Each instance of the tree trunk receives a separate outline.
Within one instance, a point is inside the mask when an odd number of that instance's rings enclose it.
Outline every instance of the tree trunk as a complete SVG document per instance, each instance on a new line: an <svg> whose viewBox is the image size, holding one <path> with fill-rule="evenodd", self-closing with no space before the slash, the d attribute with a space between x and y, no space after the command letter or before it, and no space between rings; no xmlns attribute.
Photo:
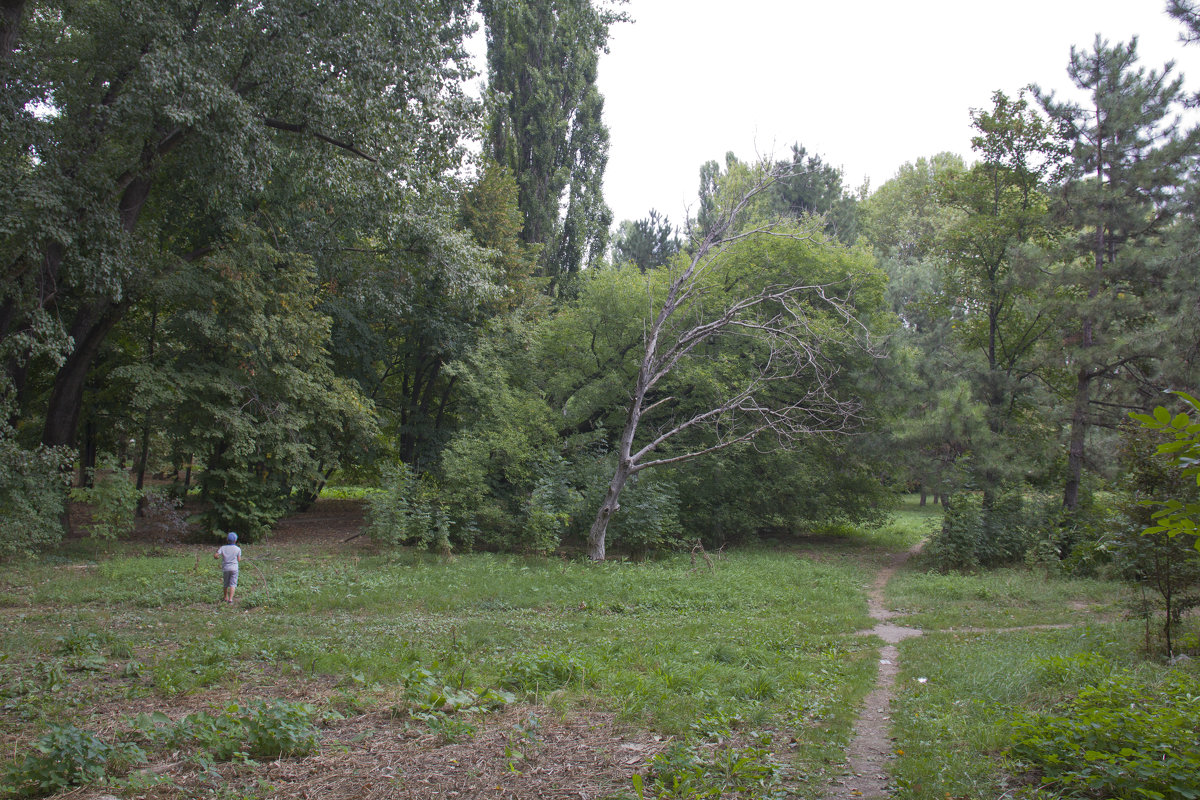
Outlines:
<svg viewBox="0 0 1200 800"><path fill-rule="evenodd" d="M0 4L0 60L7 60L16 46L18 34L25 4L25 0L3 0Z"/></svg>
<svg viewBox="0 0 1200 800"><path fill-rule="evenodd" d="M78 486L86 488L94 487L94 472L97 462L97 433L94 421L90 419L85 425L84 434L80 445L79 456L79 469Z"/></svg>
<svg viewBox="0 0 1200 800"><path fill-rule="evenodd" d="M73 444L75 440L86 379L92 363L107 335L128 309L127 301L113 306L105 300L80 308L70 331L76 345L56 374L48 403L42 441L45 445L53 447Z"/></svg>
<svg viewBox="0 0 1200 800"><path fill-rule="evenodd" d="M1076 510L1078 506L1081 477L1085 451L1085 439L1088 425L1087 414L1089 405L1091 377L1086 370L1081 370L1077 377L1077 386L1071 420L1066 484L1064 488L1063 506L1070 511Z"/></svg>
<svg viewBox="0 0 1200 800"><path fill-rule="evenodd" d="M619 496L631 473L631 465L628 459L622 459L617 468L588 535L589 557L595 561L603 561L606 557L606 537L607 527L611 518L619 509Z"/></svg>

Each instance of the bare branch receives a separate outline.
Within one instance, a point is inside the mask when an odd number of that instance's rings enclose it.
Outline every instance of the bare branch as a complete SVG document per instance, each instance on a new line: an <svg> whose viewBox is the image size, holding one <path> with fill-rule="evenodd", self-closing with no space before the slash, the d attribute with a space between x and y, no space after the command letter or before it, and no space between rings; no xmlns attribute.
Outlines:
<svg viewBox="0 0 1200 800"><path fill-rule="evenodd" d="M376 158L365 153L352 143L337 139L317 131L308 130L308 123L289 123L269 117L263 120L268 127L288 132L309 135L319 140L332 145L373 163L377 162Z"/></svg>

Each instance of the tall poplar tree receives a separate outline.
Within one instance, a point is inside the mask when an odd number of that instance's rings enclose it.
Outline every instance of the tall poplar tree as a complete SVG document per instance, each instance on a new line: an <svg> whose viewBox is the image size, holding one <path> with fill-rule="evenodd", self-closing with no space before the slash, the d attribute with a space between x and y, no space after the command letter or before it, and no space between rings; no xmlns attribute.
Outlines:
<svg viewBox="0 0 1200 800"><path fill-rule="evenodd" d="M1096 424L1113 424L1126 410L1143 405L1130 395L1130 388L1155 381L1158 360L1176 299L1163 290L1173 266L1162 236L1175 219L1187 173L1200 150L1200 129L1184 129L1178 115L1187 100L1180 77L1173 76L1171 63L1158 72L1138 66L1137 40L1112 45L1098 36L1091 51L1072 50L1068 73L1074 84L1088 95L1086 104L1056 100L1052 95L1040 94L1043 108L1061 128L1071 147L1069 171L1061 187L1061 207L1065 222L1077 230L1070 279L1076 299L1072 325L1065 331L1066 359L1073 374L1067 478L1064 489L1064 506L1077 508L1089 430Z"/></svg>
<svg viewBox="0 0 1200 800"><path fill-rule="evenodd" d="M612 215L602 196L602 182L608 155L609 132L602 119L603 99L596 85L598 58L607 45L609 26L623 18L616 12L594 6L590 0L482 0L480 7L487 28L489 85L494 98L486 145L494 161L511 169L519 185L519 207L526 220L521 239L529 244L542 246L538 270L555 287L562 277L575 273L602 256L607 247Z"/></svg>

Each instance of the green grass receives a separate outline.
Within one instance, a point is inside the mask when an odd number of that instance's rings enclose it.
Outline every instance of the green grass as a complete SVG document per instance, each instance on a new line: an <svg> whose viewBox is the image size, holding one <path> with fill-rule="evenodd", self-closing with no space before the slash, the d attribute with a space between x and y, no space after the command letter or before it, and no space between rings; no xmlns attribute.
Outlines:
<svg viewBox="0 0 1200 800"><path fill-rule="evenodd" d="M1009 767L1001 756L1009 744L1015 716L1022 710L1043 711L1087 685L1127 671L1140 679L1154 680L1169 668L1143 658L1136 650L1140 626L1129 621L1066 629L990 634L933 633L901 644L901 669L893 711L893 732L900 755L893 769L899 797L914 800L943 800L947 797L996 798L1013 796Z"/></svg>
<svg viewBox="0 0 1200 800"><path fill-rule="evenodd" d="M1118 582L1090 579L1048 578L1043 572L1009 568L969 575L920 571L919 561L896 575L887 587L887 599L893 609L904 614L904 624L918 627L940 629L955 627L1001 628L1046 624L1077 624L1121 615L1127 590Z"/></svg>
<svg viewBox="0 0 1200 800"><path fill-rule="evenodd" d="M820 773L848 738L856 702L874 683L875 646L853 633L869 625L862 588L872 577L871 565L847 556L863 546L862 541L824 544L820 559L765 548L740 550L716 560L712 569L683 555L647 563L605 563L469 554L450 561L411 552L379 553L365 547L352 556L294 546L265 544L246 547L236 609L220 606L220 573L207 547L140 555L134 546L87 548L24 565L6 574L6 626L0 634L5 681L30 689L9 695L4 715L31 737L50 723L88 726L91 707L125 701L169 707L178 697L237 694L248 687L324 681L326 703L363 710L394 705L417 674L455 690L515 686L522 698L567 712L574 707L611 711L627 724L672 736L702 738L715 727L789 743L805 773ZM59 682L39 673L39 662L58 670ZM81 672L80 662L90 656L102 670ZM552 667L570 660L565 680Z"/></svg>
<svg viewBox="0 0 1200 800"><path fill-rule="evenodd" d="M303 696L325 711L398 713L444 738L457 735L453 717L408 718L421 692L507 690L558 715L577 709L612 711L624 725L689 742L737 742L743 748L769 741L791 770L788 785L796 797L819 797L831 772L840 769L859 701L875 683L878 641L854 633L870 627L864 591L882 564L927 537L941 510L906 498L889 523L875 530L832 528L799 537L793 547L735 550L707 566L684 555L643 563L608 563L472 554L449 560L414 552L273 544L246 546L236 609L220 605L220 577L209 548L159 548L109 542L79 542L4 572L0 605L0 717L15 742L28 744L52 725L100 726L99 709L219 708L220 698ZM1083 684L1122 669L1157 670L1140 657L1141 623L1123 621L1121 586L1103 581L1061 579L1016 569L971 576L925 573L913 558L888 587L889 605L907 614L897 622L925 627L927 635L903 642L893 732L904 755L895 762L896 798L1011 797L1002 757L1016 709L1047 709ZM943 632L948 628L1003 628L1047 624L1072 625L1067 629L998 633Z"/></svg>

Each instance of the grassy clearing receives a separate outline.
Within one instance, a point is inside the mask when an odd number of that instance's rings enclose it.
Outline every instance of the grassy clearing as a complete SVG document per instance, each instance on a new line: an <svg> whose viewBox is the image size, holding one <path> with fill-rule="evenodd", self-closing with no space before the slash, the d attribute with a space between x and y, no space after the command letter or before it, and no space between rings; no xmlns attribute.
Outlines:
<svg viewBox="0 0 1200 800"><path fill-rule="evenodd" d="M636 768L646 797L748 796L818 798L842 762L859 701L874 684L878 641L853 634L869 626L864 591L880 567L924 538L941 513L910 498L881 530L818 530L787 547L733 551L709 567L684 555L655 562L606 564L474 554L447 560L410 552L377 553L371 546L262 544L247 547L237 608L220 605L219 573L207 547L142 549L121 543L73 543L53 556L3 572L0 641L0 746L8 753L28 753L34 740L48 732L61 747L98 748L105 742L144 746L152 763L177 758L162 747L184 747L184 766L157 777L137 772L112 788L147 797L282 797L296 788L272 787L252 760L253 740L321 731L320 758L338 757L370 773L381 756L362 749L368 741L407 742L392 756L407 764L422 761L454 789L481 776L519 796L537 794L528 785L504 783L535 774L540 752L577 763L580 744L554 740L564 730L600 738L587 751L618 765L591 789L612 799L638 796L630 775ZM888 584L889 603L928 633L903 643L893 730L901 755L893 766L898 798L1014 797L1003 754L1020 713L1057 709L1084 684L1129 674L1153 682L1166 671L1140 658L1141 623L1122 620L1122 587L1100 581L1070 581L1012 569L968 577L924 573L915 558ZM1066 624L1068 629L977 633L964 630ZM221 744L225 727L241 733L243 750ZM503 763L488 774L483 752L504 752ZM470 758L477 764L456 778L445 769ZM112 763L133 758L114 744Z"/></svg>
<svg viewBox="0 0 1200 800"><path fill-rule="evenodd" d="M503 691L562 715L584 710L613 713L624 725L685 741L766 743L796 774L819 775L848 738L856 701L872 686L875 666L873 645L852 633L869 625L862 590L873 570L848 555L864 544L823 544L819 560L780 550L745 550L725 555L711 569L684 556L642 564L601 564L474 554L446 561L414 553L377 554L365 547L352 555L320 548L270 544L246 547L237 607L219 605L220 575L207 548L158 550L150 556L111 543L22 566L7 573L0 646L3 652L5 747L8 752L24 750L35 737L59 724L119 734L128 716L160 709L176 719L192 709L219 709L231 699L302 696L322 709L357 714L397 710L453 739L474 733L471 724L456 734L441 710L456 697ZM420 691L438 699L413 700Z"/></svg>

